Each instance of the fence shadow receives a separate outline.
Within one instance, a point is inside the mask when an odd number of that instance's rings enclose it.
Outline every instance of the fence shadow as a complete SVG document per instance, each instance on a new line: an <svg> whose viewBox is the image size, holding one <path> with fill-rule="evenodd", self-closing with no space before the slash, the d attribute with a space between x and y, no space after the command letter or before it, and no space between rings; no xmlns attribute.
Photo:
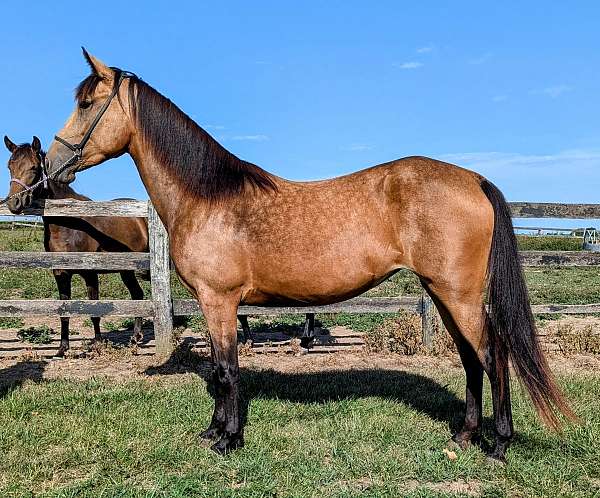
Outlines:
<svg viewBox="0 0 600 498"><path fill-rule="evenodd" d="M11 366L1 369L0 370L0 398L4 397L13 390L17 388L27 381L30 380L37 382L42 380L44 371L48 362L36 360L34 361L21 361Z"/></svg>

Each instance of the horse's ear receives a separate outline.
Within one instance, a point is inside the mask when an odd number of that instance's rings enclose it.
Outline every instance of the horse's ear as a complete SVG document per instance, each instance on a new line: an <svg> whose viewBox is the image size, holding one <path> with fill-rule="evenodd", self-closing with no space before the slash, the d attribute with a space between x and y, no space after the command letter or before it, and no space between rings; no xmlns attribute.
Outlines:
<svg viewBox="0 0 600 498"><path fill-rule="evenodd" d="M5 135L4 138L4 142L6 146L6 147L12 154L17 149L17 145L12 142L9 138L9 137Z"/></svg>
<svg viewBox="0 0 600 498"><path fill-rule="evenodd" d="M89 53L87 51L83 46L82 48L83 54L86 61L90 67L92 73L104 79L109 80L114 79L114 71L109 67L101 61Z"/></svg>
<svg viewBox="0 0 600 498"><path fill-rule="evenodd" d="M31 144L34 151L38 153L41 151L41 142L39 138L37 136L33 136L32 144Z"/></svg>

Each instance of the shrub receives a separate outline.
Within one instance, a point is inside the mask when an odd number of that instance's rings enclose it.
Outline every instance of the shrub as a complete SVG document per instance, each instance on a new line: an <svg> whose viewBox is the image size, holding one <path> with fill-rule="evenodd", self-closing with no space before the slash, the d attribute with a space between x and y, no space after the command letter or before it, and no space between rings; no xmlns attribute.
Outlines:
<svg viewBox="0 0 600 498"><path fill-rule="evenodd" d="M51 336L55 334L54 330L46 325L35 327L30 327L26 329L22 329L17 332L18 337L23 341L28 343L41 345L42 344L48 344L52 342L52 338Z"/></svg>

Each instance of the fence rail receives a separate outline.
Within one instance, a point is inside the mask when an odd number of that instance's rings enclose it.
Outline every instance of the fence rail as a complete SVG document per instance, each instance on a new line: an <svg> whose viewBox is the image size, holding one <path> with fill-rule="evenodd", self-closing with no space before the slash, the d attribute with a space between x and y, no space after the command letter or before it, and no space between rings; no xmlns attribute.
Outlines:
<svg viewBox="0 0 600 498"><path fill-rule="evenodd" d="M152 300L6 300L0 301L0 316L46 316L50 315L69 316L83 315L104 316L139 316L153 318L158 354L165 354L171 352L172 344L173 316L201 314L197 301L189 299L172 299L170 284L170 263L167 233L150 202L134 200L122 200L95 202L66 199L44 201L23 213L27 215L41 215L49 217L85 217L104 216L147 217L150 241L150 253L90 253L0 252L0 268L90 269L103 271L136 270L151 271ZM264 315L318 313L396 313L401 310L422 314L424 343L431 344L439 317L428 295L419 296L379 297L359 297L331 305L298 307L274 307L240 306L239 314ZM549 218L600 219L600 204L517 203L510 203L513 217L528 218ZM600 266L600 253L555 251L524 251L519 254L524 266L559 266L563 267L586 266ZM581 305L544 304L531 306L534 313L565 314L600 313L600 303ZM5 206L0 206L0 215L12 215Z"/></svg>
<svg viewBox="0 0 600 498"><path fill-rule="evenodd" d="M150 269L150 253L111 253L79 252L75 253L61 252L48 253L42 252L0 251L0 268L55 269L79 269L117 271L122 270L129 270L142 271ZM573 267L578 266L600 266L600 253L595 252L559 251L520 251L520 258L524 267L553 266Z"/></svg>
<svg viewBox="0 0 600 498"><path fill-rule="evenodd" d="M106 201L83 201L71 199L49 200L37 201L32 208L25 211L24 215L73 217L100 216L146 217L148 212L148 201L125 199ZM512 218L557 218L580 219L600 219L600 204L539 203L525 202L509 202ZM6 206L0 206L0 216L13 216Z"/></svg>

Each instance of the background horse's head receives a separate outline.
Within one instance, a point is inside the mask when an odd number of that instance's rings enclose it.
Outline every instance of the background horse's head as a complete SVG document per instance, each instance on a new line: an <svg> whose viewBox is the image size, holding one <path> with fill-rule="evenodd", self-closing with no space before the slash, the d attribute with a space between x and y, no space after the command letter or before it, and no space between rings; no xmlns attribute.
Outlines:
<svg viewBox="0 0 600 498"><path fill-rule="evenodd" d="M83 54L91 69L91 74L79 84L76 90L76 107L64 126L59 132L48 150L49 172L51 177L63 183L71 183L75 178L75 173L99 164L108 159L119 156L127 151L133 129L128 113L128 74L114 68L110 68L83 49Z"/></svg>
<svg viewBox="0 0 600 498"><path fill-rule="evenodd" d="M10 140L6 135L3 140L7 148L11 153L8 163L8 167L11 177L7 205L10 211L15 214L20 214L22 211L30 206L36 194L42 190L43 185L44 171L43 164L44 158L39 138L34 136L31 144L25 144L17 145Z"/></svg>

